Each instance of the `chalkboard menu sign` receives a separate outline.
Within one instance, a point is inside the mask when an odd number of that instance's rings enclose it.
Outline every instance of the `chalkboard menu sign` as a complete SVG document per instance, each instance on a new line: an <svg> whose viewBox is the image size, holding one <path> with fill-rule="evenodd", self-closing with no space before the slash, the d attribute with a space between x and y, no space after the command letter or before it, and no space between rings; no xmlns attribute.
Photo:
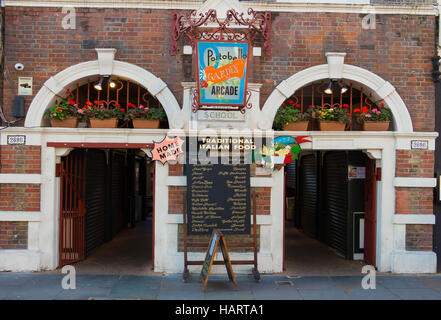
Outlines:
<svg viewBox="0 0 441 320"><path fill-rule="evenodd" d="M196 235L207 234L211 234L213 229L217 229L224 234L250 234L250 169L249 165L238 164L200 165L194 165L188 165L187 172L187 190L188 234Z"/></svg>

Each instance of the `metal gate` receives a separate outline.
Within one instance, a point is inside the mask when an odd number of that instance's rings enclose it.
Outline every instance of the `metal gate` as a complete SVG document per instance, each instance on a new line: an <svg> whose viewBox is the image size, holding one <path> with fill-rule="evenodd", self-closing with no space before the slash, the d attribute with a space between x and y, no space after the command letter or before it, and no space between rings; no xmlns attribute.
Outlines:
<svg viewBox="0 0 441 320"><path fill-rule="evenodd" d="M84 243L85 229L85 207L84 203L85 195L85 163L84 152L81 150L75 150L67 156L62 158L57 170L57 174L60 178L60 218L59 241L59 267L79 261L84 259L85 253Z"/></svg>
<svg viewBox="0 0 441 320"><path fill-rule="evenodd" d="M365 193L365 215L364 250L364 259L367 263L371 265L376 266L376 182L377 180L375 168L375 160L367 159L366 168Z"/></svg>

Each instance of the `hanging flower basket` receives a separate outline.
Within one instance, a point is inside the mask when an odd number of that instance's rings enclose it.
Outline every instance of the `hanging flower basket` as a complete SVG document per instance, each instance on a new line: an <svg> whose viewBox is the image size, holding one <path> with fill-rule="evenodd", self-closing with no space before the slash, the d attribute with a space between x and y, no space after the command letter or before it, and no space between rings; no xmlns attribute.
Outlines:
<svg viewBox="0 0 441 320"><path fill-rule="evenodd" d="M308 128L309 121L298 121L294 122L289 122L284 126L284 130L287 131L306 131Z"/></svg>
<svg viewBox="0 0 441 320"><path fill-rule="evenodd" d="M78 125L79 119L74 117L70 117L62 120L56 119L50 119L51 126L54 127L74 128L76 128Z"/></svg>
<svg viewBox="0 0 441 320"><path fill-rule="evenodd" d="M319 121L319 125L320 131L344 131L346 126L346 124L345 122L333 121Z"/></svg>
<svg viewBox="0 0 441 320"><path fill-rule="evenodd" d="M133 126L134 128L151 129L155 129L159 128L160 124L160 120L141 119L132 119Z"/></svg>
<svg viewBox="0 0 441 320"><path fill-rule="evenodd" d="M365 121L364 123L363 121L362 127L363 131L388 131L389 129L390 121Z"/></svg>
<svg viewBox="0 0 441 320"><path fill-rule="evenodd" d="M111 118L103 119L91 118L89 119L90 127L93 128L117 128L118 122L118 118Z"/></svg>

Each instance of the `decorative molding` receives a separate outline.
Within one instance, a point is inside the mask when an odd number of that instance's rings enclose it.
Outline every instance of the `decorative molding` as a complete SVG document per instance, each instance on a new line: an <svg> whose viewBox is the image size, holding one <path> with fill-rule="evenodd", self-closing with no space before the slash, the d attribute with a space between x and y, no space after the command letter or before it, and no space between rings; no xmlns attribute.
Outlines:
<svg viewBox="0 0 441 320"><path fill-rule="evenodd" d="M98 56L99 68L99 74L102 75L112 75L113 67L113 63L115 56L115 54L117 50L113 48L95 48L96 51Z"/></svg>
<svg viewBox="0 0 441 320"><path fill-rule="evenodd" d="M363 150L368 156L370 159L374 159L377 160L382 158L382 150L380 149L366 149L368 150Z"/></svg>
<svg viewBox="0 0 441 320"><path fill-rule="evenodd" d="M411 187L428 188L432 188L436 187L437 180L436 178L432 178L404 177L395 177L394 180L394 186L397 187Z"/></svg>
<svg viewBox="0 0 441 320"><path fill-rule="evenodd" d="M439 12L436 6L385 5L375 5L346 3L305 3L305 1L293 2L264 2L248 1L247 5L257 11L288 12L308 12L339 13L366 14L374 12L378 14L411 15L423 15L438 16ZM198 10L204 2L168 0L170 1L144 0L116 0L111 2L103 0L80 1L62 0L55 1L49 0L38 1L10 0L6 0L1 3L6 7L10 6L23 7L53 7L60 8L64 7L91 8L126 8L144 9L185 10Z"/></svg>
<svg viewBox="0 0 441 320"><path fill-rule="evenodd" d="M25 119L24 127L39 127L42 125L44 110L56 99L57 95L62 94L65 89L74 82L83 81L89 77L98 75L109 67L101 66L99 60L94 60L77 64L67 68L49 79L46 85L41 88L32 101ZM169 123L169 127L179 129L183 127L183 122L175 121L171 121L176 113L180 112L180 107L172 92L162 80L146 70L133 64L121 61L113 60L112 65L112 75L123 77L135 82L144 87L158 99L166 112ZM104 58L107 61L112 54L112 49L101 49L100 53L108 56Z"/></svg>
<svg viewBox="0 0 441 320"><path fill-rule="evenodd" d="M329 78L333 80L337 80L342 78L344 61L346 54L347 53L328 52L326 53L325 54L327 59L329 75Z"/></svg>
<svg viewBox="0 0 441 320"><path fill-rule="evenodd" d="M265 102L262 109L260 118L258 125L260 129L270 129L274 118L278 109L285 99L293 94L299 89L313 82L329 78L329 71L328 64L324 64L311 67L303 70L293 75L289 78L283 81L270 95ZM347 80L351 80L363 85L365 89L373 94L373 99L381 99L376 92L376 89L390 87L387 85L385 86L386 81L377 75L370 71L356 66L343 64L343 69L341 77ZM396 132L413 132L413 126L411 117L406 106L401 98L394 89L390 94L383 99L386 105L390 108L393 114L394 125Z"/></svg>

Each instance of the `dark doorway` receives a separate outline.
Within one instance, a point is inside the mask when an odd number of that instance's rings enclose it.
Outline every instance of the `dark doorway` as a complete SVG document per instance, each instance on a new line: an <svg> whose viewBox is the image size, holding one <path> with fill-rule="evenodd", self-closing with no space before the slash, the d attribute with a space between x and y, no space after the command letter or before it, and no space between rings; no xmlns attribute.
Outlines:
<svg viewBox="0 0 441 320"><path fill-rule="evenodd" d="M285 167L285 196L285 267L287 272L291 274L360 274L365 259L370 264L375 264L375 234L376 222L375 215L376 211L375 198L376 185L375 172L375 161L370 160L362 151L317 151L315 152L301 152L299 159ZM369 213L367 222L365 222L366 209Z"/></svg>
<svg viewBox="0 0 441 320"><path fill-rule="evenodd" d="M61 182L61 215L72 215L71 211L75 211L75 215L84 217L82 222L76 223L73 229L71 219L60 219L60 267L66 264L85 260L76 264L86 274L88 269L107 269L109 273L120 269L122 261L125 269L132 270L138 270L142 267L151 270L152 260L152 228L153 212L152 199L154 175L153 164L142 151L134 149L76 149L62 159ZM66 259L66 252L71 242L70 238L75 239L78 253L75 259ZM75 208L70 210L72 194L75 194ZM68 230L68 238L64 234ZM74 187L76 191L72 193Z"/></svg>

